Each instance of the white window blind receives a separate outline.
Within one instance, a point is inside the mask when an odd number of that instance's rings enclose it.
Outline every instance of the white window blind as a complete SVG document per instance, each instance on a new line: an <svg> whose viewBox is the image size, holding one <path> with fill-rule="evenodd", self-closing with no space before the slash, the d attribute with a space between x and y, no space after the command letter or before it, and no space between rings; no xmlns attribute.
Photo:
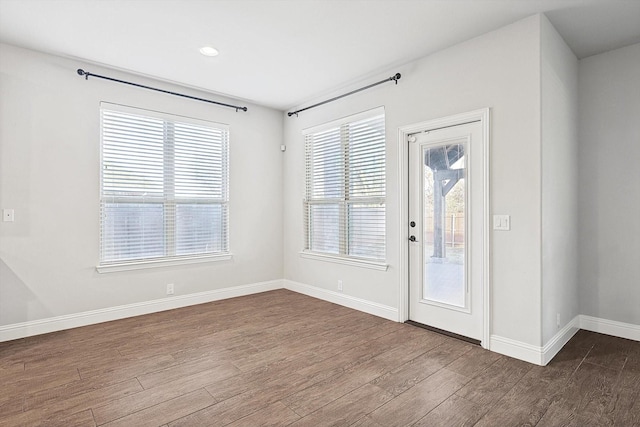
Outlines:
<svg viewBox="0 0 640 427"><path fill-rule="evenodd" d="M100 266L116 264L198 257L228 253L228 164L229 132L227 126L183 117L103 103L101 107L101 205Z"/></svg>
<svg viewBox="0 0 640 427"><path fill-rule="evenodd" d="M378 261L385 261L385 130L384 113L377 109L374 114L365 114L319 130L305 133L306 175L306 191L304 203L305 233L305 250L313 252Z"/></svg>

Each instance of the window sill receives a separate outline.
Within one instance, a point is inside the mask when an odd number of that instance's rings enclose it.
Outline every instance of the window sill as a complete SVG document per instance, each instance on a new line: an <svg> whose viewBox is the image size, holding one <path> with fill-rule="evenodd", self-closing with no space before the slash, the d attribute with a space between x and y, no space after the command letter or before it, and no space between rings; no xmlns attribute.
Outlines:
<svg viewBox="0 0 640 427"><path fill-rule="evenodd" d="M174 259L166 259L143 261L131 262L96 266L97 273L107 273L144 269L182 265L227 261L232 259L233 255L229 252L228 254L193 257Z"/></svg>
<svg viewBox="0 0 640 427"><path fill-rule="evenodd" d="M302 251L299 255L303 258L316 260L335 263L383 271L387 271L389 265L385 263L355 258L351 258L335 255L325 254L314 252Z"/></svg>

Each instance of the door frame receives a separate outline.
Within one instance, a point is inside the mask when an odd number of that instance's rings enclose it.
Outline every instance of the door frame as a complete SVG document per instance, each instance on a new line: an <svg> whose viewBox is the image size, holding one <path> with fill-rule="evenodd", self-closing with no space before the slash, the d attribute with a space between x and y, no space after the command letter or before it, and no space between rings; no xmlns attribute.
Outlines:
<svg viewBox="0 0 640 427"><path fill-rule="evenodd" d="M482 151L484 173L482 186L484 193L483 207L484 211L483 236L483 254L481 262L483 273L482 281L483 323L481 344L483 348L489 349L491 327L490 322L490 236L490 108L481 109L404 126L398 128L398 180L400 187L398 194L398 202L400 219L398 233L400 253L399 268L399 287L398 322L404 322L409 320L409 157L409 152L407 139L410 134L468 123L474 121L480 121L482 126L483 152Z"/></svg>

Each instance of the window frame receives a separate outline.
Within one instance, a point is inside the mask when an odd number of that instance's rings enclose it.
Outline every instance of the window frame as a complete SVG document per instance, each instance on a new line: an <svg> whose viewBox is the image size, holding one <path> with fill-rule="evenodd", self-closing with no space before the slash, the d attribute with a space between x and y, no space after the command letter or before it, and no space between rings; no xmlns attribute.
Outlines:
<svg viewBox="0 0 640 427"><path fill-rule="evenodd" d="M302 258L329 262L384 271L388 269L387 259L386 206L386 125L384 138L385 170L383 174L384 180L384 195L352 198L351 193L349 166L349 141L345 132L345 126L382 115L382 120L386 121L384 106L372 109L303 130L305 173L308 171L311 154L308 150L307 136L339 128L340 138L340 148L342 165L345 172L341 181L342 193L340 197L329 197L321 199L310 197L312 181L309 177L305 177L303 204L303 248L299 253ZM349 209L352 204L375 204L382 205L385 212L384 229L384 259L378 259L349 255L349 244L351 233L349 222ZM311 206L320 206L323 205L337 205L339 210L338 253L324 252L310 249L312 236L311 223L310 216Z"/></svg>
<svg viewBox="0 0 640 427"><path fill-rule="evenodd" d="M206 120L102 101L100 105L100 130L99 205L100 217L99 258L96 270L100 273L104 273L160 267L232 260L233 256L229 247L229 153L230 130L228 125ZM173 138L163 137L163 148L170 146L171 153L169 156L163 155L162 163L163 179L163 189L162 196L145 197L141 196L106 196L104 192L104 122L103 115L104 111L132 114L163 121L164 135L169 134L176 124L191 124L213 128L226 132L226 145L223 149L222 172L221 170L223 198L199 198L175 197L175 179L167 178L175 176L175 150L176 144ZM163 222L164 256L146 257L128 260L103 261L103 204L108 202L119 203L157 203L163 206ZM177 244L176 240L177 226L176 207L181 204L221 205L222 209L223 242L224 250L219 252L182 255L176 255ZM204 199L208 203L201 203Z"/></svg>

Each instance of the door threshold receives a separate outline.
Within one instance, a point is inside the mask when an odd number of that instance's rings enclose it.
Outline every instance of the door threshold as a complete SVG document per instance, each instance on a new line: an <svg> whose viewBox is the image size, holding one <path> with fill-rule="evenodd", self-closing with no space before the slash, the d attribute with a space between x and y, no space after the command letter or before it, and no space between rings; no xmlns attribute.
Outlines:
<svg viewBox="0 0 640 427"><path fill-rule="evenodd" d="M412 320L408 320L404 323L421 328L450 337L480 346L481 346L481 341L476 339L471 338L444 330L427 325Z"/></svg>

